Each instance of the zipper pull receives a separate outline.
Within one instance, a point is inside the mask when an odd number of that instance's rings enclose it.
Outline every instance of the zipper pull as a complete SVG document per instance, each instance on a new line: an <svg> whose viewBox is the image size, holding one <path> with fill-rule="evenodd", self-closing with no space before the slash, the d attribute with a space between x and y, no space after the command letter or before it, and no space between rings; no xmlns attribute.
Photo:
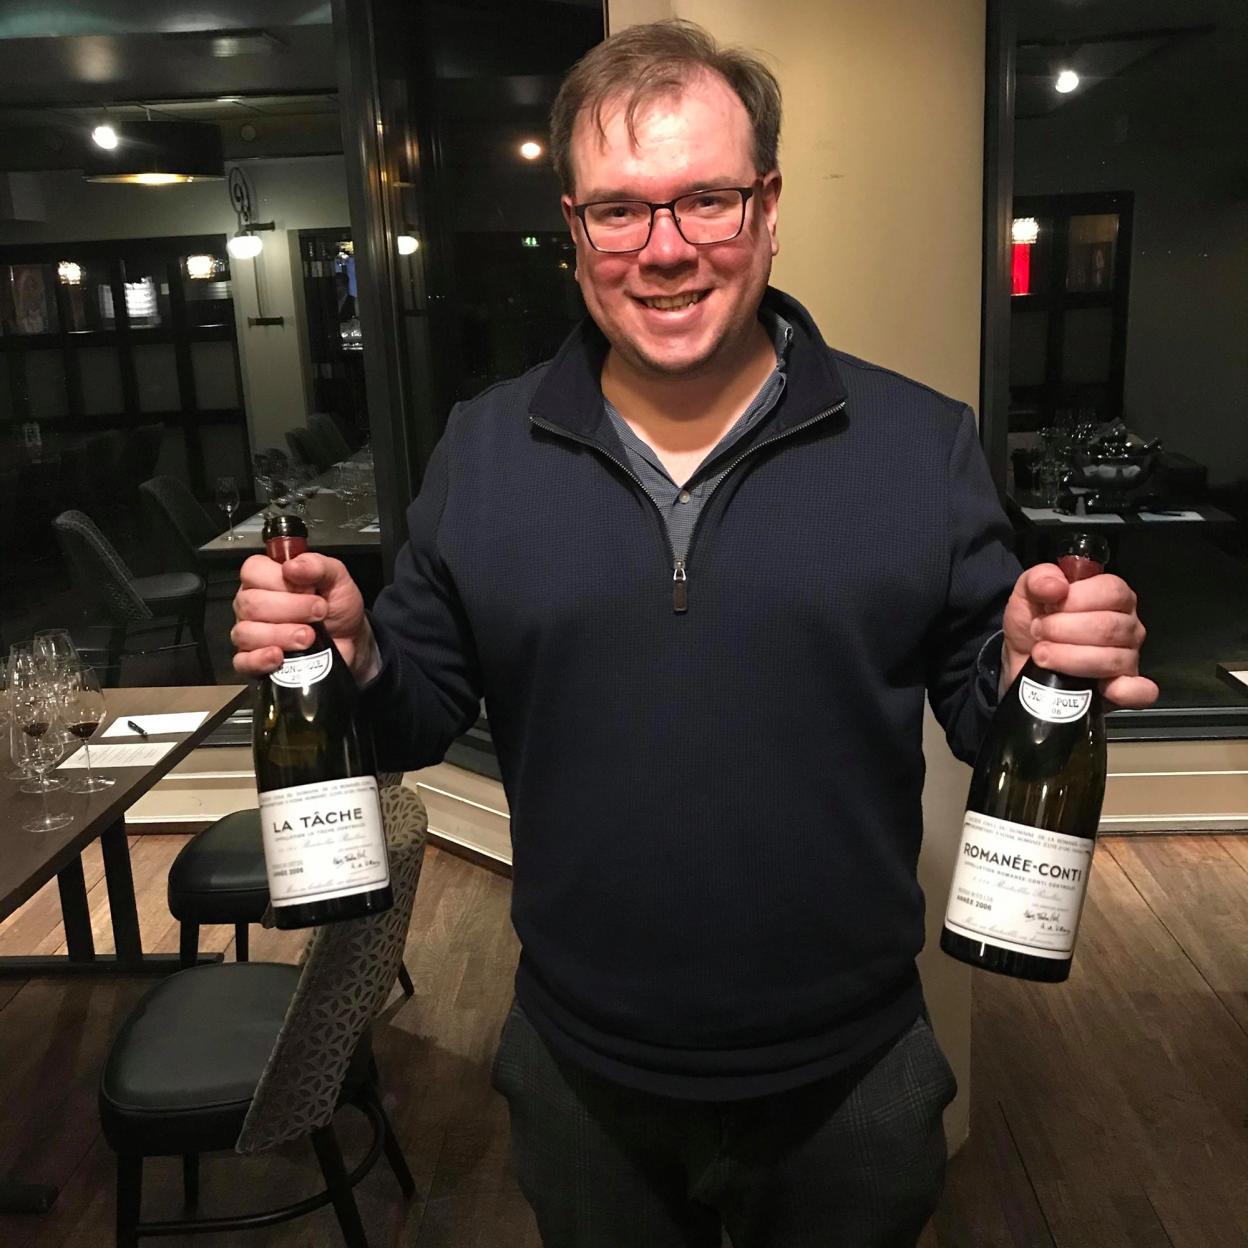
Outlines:
<svg viewBox="0 0 1248 1248"><path fill-rule="evenodd" d="M679 559L674 562L673 581L673 609L675 613L685 613L688 608L687 583L687 576L684 559Z"/></svg>

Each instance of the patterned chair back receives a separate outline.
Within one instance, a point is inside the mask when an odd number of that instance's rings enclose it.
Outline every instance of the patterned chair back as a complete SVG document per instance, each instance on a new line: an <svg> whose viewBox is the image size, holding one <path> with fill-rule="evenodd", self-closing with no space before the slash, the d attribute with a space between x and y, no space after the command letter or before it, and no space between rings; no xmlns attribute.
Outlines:
<svg viewBox="0 0 1248 1248"><path fill-rule="evenodd" d="M143 622L153 619L152 611L133 587L133 574L116 550L92 520L81 511L69 510L54 517L52 524L55 535L66 559L75 588L85 599L101 604L113 625L121 625Z"/></svg>
<svg viewBox="0 0 1248 1248"><path fill-rule="evenodd" d="M332 1120L347 1071L361 1037L377 1015L395 984L423 859L427 826L423 803L415 791L396 782L398 777L382 776L380 793L389 854L393 907L380 915L328 925L315 930L306 949L299 982L240 1134L235 1150L247 1154L271 1149L287 1141L305 1136Z"/></svg>

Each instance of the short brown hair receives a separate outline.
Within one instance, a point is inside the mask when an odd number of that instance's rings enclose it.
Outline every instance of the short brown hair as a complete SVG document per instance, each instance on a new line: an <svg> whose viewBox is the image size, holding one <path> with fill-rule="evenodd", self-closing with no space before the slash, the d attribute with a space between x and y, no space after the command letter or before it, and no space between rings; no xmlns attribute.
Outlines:
<svg viewBox="0 0 1248 1248"><path fill-rule="evenodd" d="M740 98L752 123L754 170L762 175L776 168L781 117L781 95L778 80L760 59L738 48L721 48L706 30L692 22L676 19L629 27L594 47L572 67L562 85L551 112L551 147L554 164L565 193L573 194L574 180L571 157L571 141L576 120L584 110L603 134L602 112L609 99L624 96L625 121L631 140L636 138L634 125L637 112L652 100L680 92L700 72L710 72L722 77Z"/></svg>

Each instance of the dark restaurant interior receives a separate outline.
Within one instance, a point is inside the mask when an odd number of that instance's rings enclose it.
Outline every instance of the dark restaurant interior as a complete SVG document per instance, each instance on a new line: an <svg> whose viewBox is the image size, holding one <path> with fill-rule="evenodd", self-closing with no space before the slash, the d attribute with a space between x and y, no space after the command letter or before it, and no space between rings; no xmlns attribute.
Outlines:
<svg viewBox="0 0 1248 1248"><path fill-rule="evenodd" d="M1219 1248L1248 1243L1248 1201L1240 1194L1248 1062L1248 801L1248 6L1236 0L958 0L937 18L917 0L880 13L858 0L780 0L773 39L763 6L618 0L99 0L25 0L0 6L0 657L55 632L94 674L110 709L130 693L135 715L190 714L162 771L64 807L77 839L57 849L17 824L40 805L11 776L10 879L0 886L0 1243L44 1248L135 1242L114 1229L130 1190L96 1106L109 1047L158 971L225 959L293 968L305 941L264 924L263 862L255 855L251 704L232 665L233 594L270 514L303 519L313 548L342 559L371 602L390 578L424 469L455 405L550 358L586 313L548 149L548 112L566 70L616 28L655 17L687 17L770 58L786 88L786 124L824 77L884 53L834 36L867 20L886 49L929 20L956 28L983 80L983 166L972 171L983 217L943 232L924 223L924 187L901 177L917 285L929 253L955 253L970 230L978 304L964 334L978 363L980 438L1023 565L1049 560L1056 539L1076 526L1101 533L1149 628L1142 668L1162 689L1156 707L1108 713L1110 779L1085 927L1105 964L1056 997L969 973L932 1009L964 1088L947 1128L957 1155L921 1248ZM397 973L377 989L371 1071L334 1120L343 1153L354 1192L282 1221L174 1227L199 1209L243 1214L333 1187L332 1166L286 1123L251 1157L151 1158L144 1176L142 1218L173 1243L541 1245L507 1159L507 1113L488 1084L492 1047L512 996L509 812L485 705L441 765L401 782L419 800L396 817L430 852L410 869L414 911ZM178 858L205 833L252 836L246 904L198 919L176 876ZM846 176L812 171L835 134L781 149L793 197ZM785 276L797 297L837 290L837 274L805 269L803 238ZM873 317L902 316L907 291L851 292ZM966 776L930 757L933 791L952 774L959 819ZM927 124L917 112L843 124L903 129ZM1066 1075L1070 1085L1045 1106L1034 1089ZM10 714L4 711L0 755L10 767Z"/></svg>

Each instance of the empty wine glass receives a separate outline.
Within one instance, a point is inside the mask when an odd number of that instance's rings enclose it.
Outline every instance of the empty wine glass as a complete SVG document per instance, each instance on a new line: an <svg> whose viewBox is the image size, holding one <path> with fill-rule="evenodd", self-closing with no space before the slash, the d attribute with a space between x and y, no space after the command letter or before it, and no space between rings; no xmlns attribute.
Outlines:
<svg viewBox="0 0 1248 1248"><path fill-rule="evenodd" d="M241 536L235 532L233 522L233 515L239 506L240 498L237 483L233 476L223 476L216 479L215 496L217 506L228 514L229 526L229 533L222 539L231 542L240 540Z"/></svg>
<svg viewBox="0 0 1248 1248"><path fill-rule="evenodd" d="M61 682L60 695L60 708L62 721L70 734L83 742L87 774L86 778L70 780L67 787L72 793L95 793L115 785L115 779L105 776L96 776L93 772L89 747L89 740L106 716L105 701L96 673L89 665L79 664L68 669Z"/></svg>

